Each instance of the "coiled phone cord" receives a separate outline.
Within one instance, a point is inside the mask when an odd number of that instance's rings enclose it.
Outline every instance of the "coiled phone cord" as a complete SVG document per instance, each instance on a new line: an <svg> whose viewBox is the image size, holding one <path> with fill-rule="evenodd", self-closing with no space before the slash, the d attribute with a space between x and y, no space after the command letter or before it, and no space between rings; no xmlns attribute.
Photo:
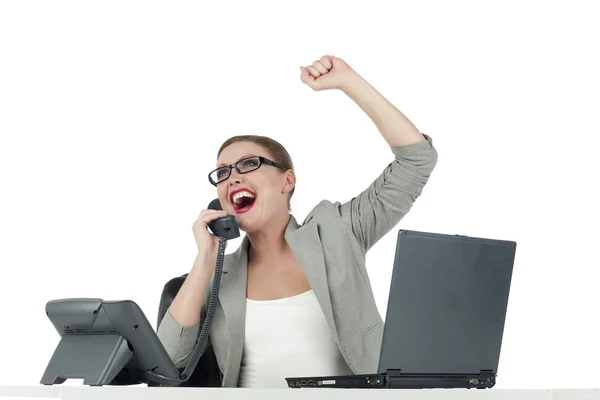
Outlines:
<svg viewBox="0 0 600 400"><path fill-rule="evenodd" d="M210 299L209 301L207 313L200 332L198 340L188 363L181 375L183 382L187 381L195 369L206 348L211 327L219 291L223 265L226 242L225 238L219 236L219 241L216 266Z"/></svg>
<svg viewBox="0 0 600 400"><path fill-rule="evenodd" d="M219 291L223 265L225 248L227 239L223 237L219 237L219 241L216 266L214 276L214 281L209 301L207 313L202 325L198 340L187 364L179 379L168 377L152 371L147 372L154 382L158 383L161 386L175 386L187 381L190 378L206 348L211 327Z"/></svg>

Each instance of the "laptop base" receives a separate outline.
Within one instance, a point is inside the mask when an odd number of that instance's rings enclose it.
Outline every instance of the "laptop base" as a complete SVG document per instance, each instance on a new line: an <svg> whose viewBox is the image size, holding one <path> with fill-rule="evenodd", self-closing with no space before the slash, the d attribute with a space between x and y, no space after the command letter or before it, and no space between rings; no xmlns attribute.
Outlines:
<svg viewBox="0 0 600 400"><path fill-rule="evenodd" d="M480 389L492 388L495 384L495 374L487 371L483 371L479 374L420 374L398 373L394 372L385 374L356 375L321 377L310 377L286 378L289 388L313 387L318 388L361 388L370 389L383 388L388 389L392 388L417 389L435 388L446 389L464 388L467 389L475 388Z"/></svg>

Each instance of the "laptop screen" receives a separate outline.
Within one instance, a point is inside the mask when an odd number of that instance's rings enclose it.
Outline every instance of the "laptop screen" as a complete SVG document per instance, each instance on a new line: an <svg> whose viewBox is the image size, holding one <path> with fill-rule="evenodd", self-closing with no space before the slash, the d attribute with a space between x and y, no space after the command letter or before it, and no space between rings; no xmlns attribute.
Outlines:
<svg viewBox="0 0 600 400"><path fill-rule="evenodd" d="M379 365L379 373L392 369L407 373L430 374L471 374L486 370L496 373L498 365L516 246L516 242L401 230L398 236Z"/></svg>

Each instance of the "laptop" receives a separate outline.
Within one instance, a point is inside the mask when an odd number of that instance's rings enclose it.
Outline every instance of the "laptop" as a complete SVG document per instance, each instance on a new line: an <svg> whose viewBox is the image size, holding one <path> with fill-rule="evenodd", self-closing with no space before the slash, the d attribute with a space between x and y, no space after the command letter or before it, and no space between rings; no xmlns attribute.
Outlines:
<svg viewBox="0 0 600 400"><path fill-rule="evenodd" d="M399 230L378 367L372 374L337 376L285 377L290 388L316 387L331 388L489 388L495 386L517 242L482 238L405 230Z"/></svg>

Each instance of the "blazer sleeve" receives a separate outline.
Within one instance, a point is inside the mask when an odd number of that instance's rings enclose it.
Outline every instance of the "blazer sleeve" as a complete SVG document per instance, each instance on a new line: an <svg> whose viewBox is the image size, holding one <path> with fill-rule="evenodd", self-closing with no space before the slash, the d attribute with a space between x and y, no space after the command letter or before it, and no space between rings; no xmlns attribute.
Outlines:
<svg viewBox="0 0 600 400"><path fill-rule="evenodd" d="M194 325L190 326L184 326L175 320L168 309L157 329L157 335L165 348L169 356L177 368L182 368L186 366L198 340L201 326L206 316L214 277L213 277L208 286L204 297L200 321ZM209 334L206 350L211 346Z"/></svg>
<svg viewBox="0 0 600 400"><path fill-rule="evenodd" d="M403 146L390 146L395 158L371 184L371 185L357 196L344 203L337 202L333 204L335 212L350 226L351 230L365 253L396 225L409 211L415 201L420 195L431 174L437 163L438 155L431 138L427 135L423 135L426 140Z"/></svg>

